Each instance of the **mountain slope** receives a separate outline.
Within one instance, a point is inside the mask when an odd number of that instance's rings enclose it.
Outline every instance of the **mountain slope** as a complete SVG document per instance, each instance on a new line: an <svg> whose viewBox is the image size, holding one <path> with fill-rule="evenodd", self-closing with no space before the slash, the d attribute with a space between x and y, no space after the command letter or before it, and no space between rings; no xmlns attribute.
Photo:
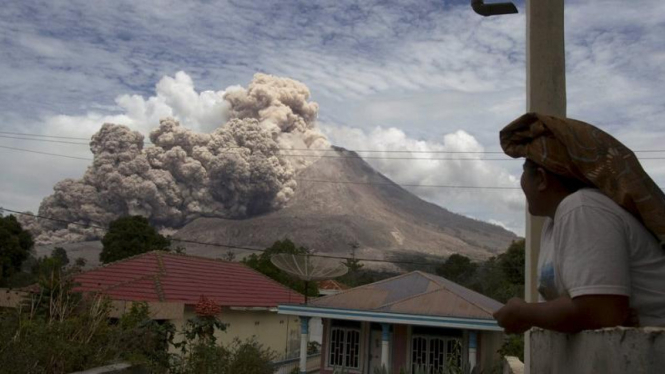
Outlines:
<svg viewBox="0 0 665 374"><path fill-rule="evenodd" d="M422 254L445 256L455 253L460 253L475 259L484 259L504 249L517 237L512 233L498 226L461 216L419 198L396 184L378 172L354 153L338 149L337 158L321 158L299 174L296 194L284 209L260 216L242 220L232 220L216 218L198 218L178 231L175 237L192 240L262 248L269 246L276 240L287 238L318 252L348 254L353 244L358 247L356 255L365 257L386 258L397 253ZM223 248L204 246L188 246L188 251L213 256L226 252ZM322 183L316 181L335 181L339 183Z"/></svg>

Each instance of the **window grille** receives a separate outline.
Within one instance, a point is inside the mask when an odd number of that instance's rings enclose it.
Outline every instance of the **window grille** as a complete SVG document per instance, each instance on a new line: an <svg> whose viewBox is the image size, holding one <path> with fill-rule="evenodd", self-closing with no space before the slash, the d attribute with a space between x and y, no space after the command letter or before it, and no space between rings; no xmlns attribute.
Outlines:
<svg viewBox="0 0 665 374"><path fill-rule="evenodd" d="M360 354L360 331L357 329L348 328L332 327L330 335L329 366L334 367L340 367L358 369L360 368L360 364L359 360Z"/></svg>
<svg viewBox="0 0 665 374"><path fill-rule="evenodd" d="M461 340L456 338L443 337L437 336L416 336L412 337L412 372L419 372L423 371L428 374L435 374L444 373L449 364L459 367L461 363Z"/></svg>

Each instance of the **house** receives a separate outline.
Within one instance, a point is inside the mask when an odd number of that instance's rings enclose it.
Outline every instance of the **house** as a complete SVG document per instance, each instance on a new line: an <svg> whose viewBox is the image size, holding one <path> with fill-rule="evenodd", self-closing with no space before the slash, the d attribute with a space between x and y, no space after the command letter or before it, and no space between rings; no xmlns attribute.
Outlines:
<svg viewBox="0 0 665 374"><path fill-rule="evenodd" d="M317 284L318 289L321 296L331 295L336 294L349 289L350 287L337 281L330 279L332 280L326 280L318 281Z"/></svg>
<svg viewBox="0 0 665 374"><path fill-rule="evenodd" d="M254 337L264 346L277 352L281 356L292 357L300 347L299 322L297 317L277 314L277 304L296 304L304 302L303 296L256 271L240 263L159 251L153 251L115 262L77 275L74 280L79 285L73 290L81 292L98 292L111 298L114 307L111 317L118 317L131 307L132 302L148 302L153 319L171 321L179 331L188 319L195 316L194 307L203 295L223 308L219 319L228 326L225 332L217 332L217 341L226 344L237 338L243 340Z"/></svg>
<svg viewBox="0 0 665 374"><path fill-rule="evenodd" d="M324 327L321 361L321 374L331 374L334 368L342 367L350 373L374 373L377 368L386 367L389 373L413 372L418 368L427 368L427 373L436 373L446 365L468 363L470 367L488 372L500 358L496 352L503 342L503 332L491 315L503 304L441 277L417 271L351 289L311 301L308 305L279 304L279 314L299 316L302 324L301 336L306 339L309 318L322 318Z"/></svg>

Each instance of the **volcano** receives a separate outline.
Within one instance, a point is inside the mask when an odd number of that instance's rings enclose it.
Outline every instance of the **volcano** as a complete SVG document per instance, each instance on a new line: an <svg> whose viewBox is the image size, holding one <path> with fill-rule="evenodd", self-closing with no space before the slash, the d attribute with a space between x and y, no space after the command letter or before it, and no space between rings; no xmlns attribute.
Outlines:
<svg viewBox="0 0 665 374"><path fill-rule="evenodd" d="M175 238L207 243L221 243L232 246L266 248L278 240L289 239L318 253L348 256L351 250L359 257L378 259L393 259L397 255L434 257L446 257L457 252L478 261L486 259L507 248L517 236L501 227L457 214L423 200L398 185L374 169L354 152L335 147L335 152L318 160L297 175L298 186L294 196L283 209L247 219L197 218L176 232ZM186 243L187 252L216 258L227 252L225 248Z"/></svg>

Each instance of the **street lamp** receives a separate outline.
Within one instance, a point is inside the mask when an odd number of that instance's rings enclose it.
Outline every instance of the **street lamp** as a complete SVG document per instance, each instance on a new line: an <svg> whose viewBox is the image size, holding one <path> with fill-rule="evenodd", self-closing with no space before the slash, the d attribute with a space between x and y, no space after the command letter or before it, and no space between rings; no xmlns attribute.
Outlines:
<svg viewBox="0 0 665 374"><path fill-rule="evenodd" d="M474 11L479 14L486 17L491 16L509 14L513 14L518 13L516 6L511 2L498 3L488 4L484 4L484 0L471 0L471 5Z"/></svg>

